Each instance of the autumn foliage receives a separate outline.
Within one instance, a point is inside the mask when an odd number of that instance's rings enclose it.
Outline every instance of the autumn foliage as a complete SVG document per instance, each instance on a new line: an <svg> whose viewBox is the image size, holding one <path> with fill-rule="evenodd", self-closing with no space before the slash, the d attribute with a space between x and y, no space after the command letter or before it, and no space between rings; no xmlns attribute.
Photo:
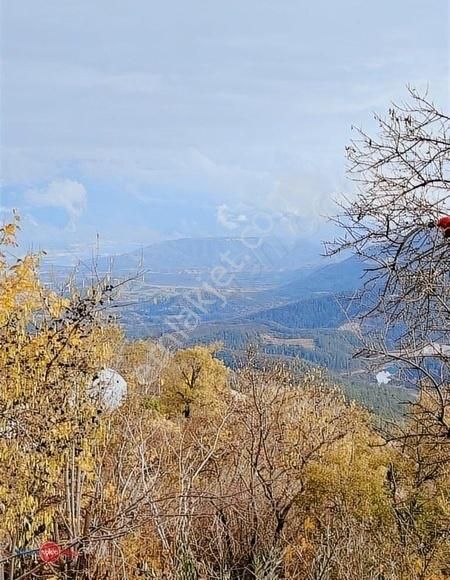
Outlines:
<svg viewBox="0 0 450 580"><path fill-rule="evenodd" d="M84 293L56 294L40 284L37 273L38 257L11 258L18 220L0 230L4 252L0 257L0 547L5 578L62 578L99 579L178 578L182 579L283 578L345 580L437 580L449 577L450 480L443 445L433 447L429 438L420 436L417 427L424 417L413 416L397 428L412 434L407 445L385 440L374 428L372 418L365 410L345 398L321 371L310 369L293 373L283 364L252 356L236 370L229 370L216 356L214 347L196 347L169 353L151 341L126 342L120 330L105 317L115 289L105 283ZM129 383L128 399L116 410L106 410L89 394L93 376L103 367L117 368ZM31 550L50 540L74 552L53 563L42 563L36 553L17 555L17 551Z"/></svg>

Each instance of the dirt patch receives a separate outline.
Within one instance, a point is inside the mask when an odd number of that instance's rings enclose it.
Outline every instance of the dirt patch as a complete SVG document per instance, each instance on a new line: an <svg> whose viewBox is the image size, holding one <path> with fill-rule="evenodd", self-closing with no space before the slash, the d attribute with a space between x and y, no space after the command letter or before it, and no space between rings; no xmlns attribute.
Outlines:
<svg viewBox="0 0 450 580"><path fill-rule="evenodd" d="M314 350L315 346L314 339L310 338L299 337L291 338L283 338L275 337L268 335L264 335L263 338L265 342L269 344L289 346L299 346L306 349L310 350Z"/></svg>

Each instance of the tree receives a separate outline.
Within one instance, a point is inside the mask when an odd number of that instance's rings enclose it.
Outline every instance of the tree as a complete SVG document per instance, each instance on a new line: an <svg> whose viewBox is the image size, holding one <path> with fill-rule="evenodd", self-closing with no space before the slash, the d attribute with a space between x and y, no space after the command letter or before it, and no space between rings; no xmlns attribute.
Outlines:
<svg viewBox="0 0 450 580"><path fill-rule="evenodd" d="M444 491L448 485L450 425L450 249L448 232L440 226L450 211L450 117L435 106L429 98L410 89L408 102L391 107L386 117L375 116L380 132L374 136L358 129L356 138L347 149L350 175L356 183L357 192L339 203L341 210L335 221L343 235L328 246L329 253L334 254L349 250L361 259L366 271L364 286L357 297L364 345L358 354L370 364L395 366L401 379L419 392L416 400L410 405L405 422L396 425L385 434L386 440L400 452L403 459L388 471L388 483L392 493L393 511L397 524L404 566L420 579L443 573L449 552L448 494Z"/></svg>
<svg viewBox="0 0 450 580"><path fill-rule="evenodd" d="M181 414L187 419L191 417L193 411L209 408L209 411L220 408L224 394L227 377L227 370L224 364L213 356L216 350L216 346L208 347L196 347L178 351L161 376L162 401L169 414Z"/></svg>
<svg viewBox="0 0 450 580"><path fill-rule="evenodd" d="M88 388L95 373L113 357L120 332L106 326L99 315L111 297L112 286L104 285L89 289L83 296L76 292L69 296L61 296L45 288L38 279L39 256L30 254L18 259L7 258L5 253L15 245L15 235L19 228L19 219L16 215L14 221L0 229L0 364L0 543L6 554L34 545L49 536L68 544L89 532L89 515L92 504L93 460L95 443L100 433L101 419L97 408L88 395ZM11 579L18 570L31 565L30 561L15 562L12 558L9 562Z"/></svg>
<svg viewBox="0 0 450 580"><path fill-rule="evenodd" d="M342 211L335 221L344 234L328 247L330 254L350 250L362 260L366 268L365 287L359 298L362 323L370 335L361 354L382 364L393 363L403 370L403 378L413 385L421 384L431 389L437 405L434 417L443 435L450 432L447 408L450 403L448 383L450 352L450 251L448 239L436 225L441 217L450 211L450 118L434 106L432 102L411 90L409 103L392 107L386 118L376 117L380 127L380 135L373 137L358 129L358 138L347 148L351 175L357 183L358 193L340 203Z"/></svg>

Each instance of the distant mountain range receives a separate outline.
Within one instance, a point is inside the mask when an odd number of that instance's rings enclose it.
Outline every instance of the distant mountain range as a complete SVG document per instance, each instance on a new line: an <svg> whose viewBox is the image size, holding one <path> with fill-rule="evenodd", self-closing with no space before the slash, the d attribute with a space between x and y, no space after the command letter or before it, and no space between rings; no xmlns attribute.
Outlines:
<svg viewBox="0 0 450 580"><path fill-rule="evenodd" d="M320 249L319 245L306 241L286 242L273 238L229 238L190 238L165 241L153 244L136 251L114 256L101 256L94 260L86 260L80 263L77 268L79 278L87 278L108 273L117 278L133 276L137 274L149 284L161 286L201 286L208 282L218 286L258 288L276 286L289 282L299 275L298 269L309 271L321 262ZM68 267L44 263L43 276L53 276L59 279L66 277L72 269Z"/></svg>
<svg viewBox="0 0 450 580"><path fill-rule="evenodd" d="M314 266L320 262L320 248L316 245L307 242L285 243L275 238L192 238L172 240L156 243L133 252L107 258L103 258L98 261L99 271L112 271L117 275L139 271L146 271L149 282L160 275L178 274L187 278L197 277L208 271L222 269L241 277L245 274L256 276Z"/></svg>
<svg viewBox="0 0 450 580"><path fill-rule="evenodd" d="M364 263L358 258L353 256L338 262L330 263L320 267L315 268L308 272L302 271L291 281L277 290L278 294L285 298L292 298L307 294L324 293L338 293L356 289L362 286L364 279Z"/></svg>
<svg viewBox="0 0 450 580"><path fill-rule="evenodd" d="M270 238L207 238L171 240L148 246L142 250L111 257L102 257L92 264L80 263L75 278L78 283L110 273L113 279L136 277L121 289L116 311L129 336L169 339L178 332L184 345L222 341L228 355L242 351L249 342L259 342L265 352L276 356L299 357L341 372L359 371L358 363L348 363L357 340L352 322L358 306L346 298L362 285L364 264L353 256L339 262L327 262L316 245L304 242L286 244ZM70 273L66 267L53 267L42 271L45 281L62 280ZM189 320L188 329L184 327L184 320Z"/></svg>
<svg viewBox="0 0 450 580"><path fill-rule="evenodd" d="M162 337L179 332L184 343L222 341L231 350L241 349L245 343L252 342L262 337L270 347L271 351L311 356L311 348L305 348L306 340L310 345L324 330L336 337L326 343L336 349L343 347L338 336L352 335L354 329L351 323L358 309L358 303L348 299L361 285L365 266L353 257L343 261L314 268L291 271L291 281L273 287L229 288L151 288L138 290L134 300L122 313L122 321L132 335ZM184 333L184 319L194 326ZM341 355L340 366L347 359ZM314 360L320 360L316 351Z"/></svg>

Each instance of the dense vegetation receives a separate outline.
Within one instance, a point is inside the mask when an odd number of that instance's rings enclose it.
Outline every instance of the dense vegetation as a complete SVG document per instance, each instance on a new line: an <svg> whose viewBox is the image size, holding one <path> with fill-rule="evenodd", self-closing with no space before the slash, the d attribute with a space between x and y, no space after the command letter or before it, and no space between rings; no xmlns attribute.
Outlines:
<svg viewBox="0 0 450 580"><path fill-rule="evenodd" d="M38 281L35 256L28 256L14 263L1 259L0 448L0 541L5 577L121 579L146 578L330 578L438 579L447 577L450 554L447 534L450 506L448 473L438 454L419 439L409 448L384 441L365 409L350 401L320 372L308 367L293 374L284 364L249 355L244 364L232 371L216 358L213 348L195 347L170 353L152 340L127 342L119 328L105 316L115 291L109 284L64 298L45 289ZM117 369L127 379L129 395L120 408L108 409L89 387L97 370L105 366ZM43 563L32 550L51 539L66 551L55 563ZM2 244L13 245L17 222L1 229ZM423 463L417 464L417 454L427 458L436 466L432 473L423 473ZM418 420L413 414L401 428L406 430Z"/></svg>
<svg viewBox="0 0 450 580"><path fill-rule="evenodd" d="M255 314L251 318L256 321L275 322L292 329L333 328L345 323L348 319L348 317L345 306L339 303L339 297L333 295L317 298L312 298L291 303Z"/></svg>

